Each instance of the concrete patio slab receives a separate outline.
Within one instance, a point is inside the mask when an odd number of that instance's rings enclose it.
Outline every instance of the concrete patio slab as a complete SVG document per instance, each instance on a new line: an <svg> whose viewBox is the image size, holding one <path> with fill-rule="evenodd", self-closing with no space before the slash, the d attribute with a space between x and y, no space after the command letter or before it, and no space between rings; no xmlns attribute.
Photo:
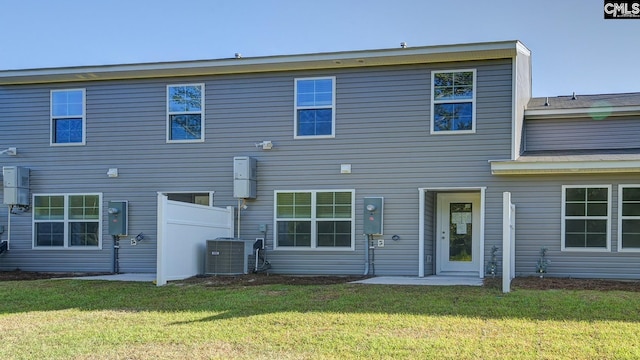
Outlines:
<svg viewBox="0 0 640 360"><path fill-rule="evenodd" d="M387 276L380 276L353 282L353 283L366 284L391 285L403 285L426 286L456 286L460 285L465 286L483 286L483 280L477 277L455 276L451 276L433 275L435 276L417 277Z"/></svg>

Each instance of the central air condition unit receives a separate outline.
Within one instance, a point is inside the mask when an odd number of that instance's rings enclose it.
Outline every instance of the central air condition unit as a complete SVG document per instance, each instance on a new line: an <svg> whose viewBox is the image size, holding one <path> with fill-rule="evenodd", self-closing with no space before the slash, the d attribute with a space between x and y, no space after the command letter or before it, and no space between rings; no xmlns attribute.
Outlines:
<svg viewBox="0 0 640 360"><path fill-rule="evenodd" d="M253 247L253 242L251 241L234 238L218 238L214 240L207 240L206 248L205 269L205 274L218 275L237 275L249 273L249 256L252 255Z"/></svg>

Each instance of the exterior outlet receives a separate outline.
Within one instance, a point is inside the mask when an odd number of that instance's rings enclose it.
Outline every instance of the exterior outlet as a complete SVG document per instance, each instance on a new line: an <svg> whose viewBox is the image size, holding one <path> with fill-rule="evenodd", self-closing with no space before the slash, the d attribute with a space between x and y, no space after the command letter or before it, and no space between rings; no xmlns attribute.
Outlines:
<svg viewBox="0 0 640 360"><path fill-rule="evenodd" d="M378 247L383 247L385 246L385 242L384 239L378 239Z"/></svg>

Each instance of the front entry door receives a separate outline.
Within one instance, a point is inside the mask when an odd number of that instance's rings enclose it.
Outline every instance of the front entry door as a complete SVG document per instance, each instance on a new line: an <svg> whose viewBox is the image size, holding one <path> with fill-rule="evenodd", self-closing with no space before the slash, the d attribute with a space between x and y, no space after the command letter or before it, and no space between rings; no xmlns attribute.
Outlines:
<svg viewBox="0 0 640 360"><path fill-rule="evenodd" d="M437 241L436 250L437 254L436 265L437 274L444 274L448 273L459 274L479 275L480 241L480 193L439 193L437 197Z"/></svg>

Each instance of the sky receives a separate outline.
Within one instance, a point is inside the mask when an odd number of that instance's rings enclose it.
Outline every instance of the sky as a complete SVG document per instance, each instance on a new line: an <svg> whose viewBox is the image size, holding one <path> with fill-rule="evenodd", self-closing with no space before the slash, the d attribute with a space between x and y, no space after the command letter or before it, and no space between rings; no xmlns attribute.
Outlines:
<svg viewBox="0 0 640 360"><path fill-rule="evenodd" d="M399 48L404 41L409 47L511 40L520 40L531 50L533 67L533 95L538 97L576 94L594 94L640 92L640 19L604 20L603 0L238 0L0 0L0 71L4 70L228 58L239 52L245 57L392 48Z"/></svg>

